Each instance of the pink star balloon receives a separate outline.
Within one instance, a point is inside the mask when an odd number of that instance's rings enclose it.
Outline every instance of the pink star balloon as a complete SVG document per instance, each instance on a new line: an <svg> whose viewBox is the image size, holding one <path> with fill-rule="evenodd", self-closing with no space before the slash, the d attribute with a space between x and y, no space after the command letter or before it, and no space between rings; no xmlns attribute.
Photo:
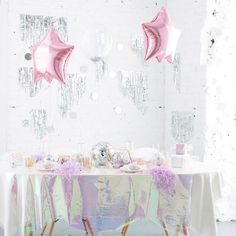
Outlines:
<svg viewBox="0 0 236 236"><path fill-rule="evenodd" d="M65 71L66 63L71 53L75 46L64 44L60 39L54 27L52 27L48 32L44 38L38 43L30 48L31 50L33 60L34 70L34 78L35 82L37 82L44 78L50 83L54 79L55 79L65 84Z"/></svg>
<svg viewBox="0 0 236 236"><path fill-rule="evenodd" d="M176 29L172 24L169 16L165 8L163 6L162 8L151 22L141 24L144 32L145 44L145 58L143 59L147 60L154 57L160 62L165 58L168 62L173 63L175 52L177 45L178 40L180 36L180 30Z"/></svg>

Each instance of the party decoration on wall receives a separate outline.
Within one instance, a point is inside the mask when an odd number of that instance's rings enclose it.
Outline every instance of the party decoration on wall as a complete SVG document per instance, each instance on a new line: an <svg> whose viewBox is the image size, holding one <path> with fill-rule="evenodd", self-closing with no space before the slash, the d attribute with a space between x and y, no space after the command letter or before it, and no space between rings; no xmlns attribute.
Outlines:
<svg viewBox="0 0 236 236"><path fill-rule="evenodd" d="M132 51L137 55L141 57L143 57L144 45L144 39L143 35L137 34L135 34L131 36L131 44L130 46Z"/></svg>
<svg viewBox="0 0 236 236"><path fill-rule="evenodd" d="M194 113L190 112L186 112L174 111L172 112L172 116L171 125L172 135L176 142L181 143L186 143L190 141L193 136L194 126Z"/></svg>
<svg viewBox="0 0 236 236"><path fill-rule="evenodd" d="M31 47L31 51L33 59L34 67L34 79L36 83L44 78L50 83L54 79L55 79L65 84L65 69L66 63L71 53L75 46L64 44L60 39L54 27L52 27L41 41L35 45Z"/></svg>
<svg viewBox="0 0 236 236"><path fill-rule="evenodd" d="M121 87L123 94L133 101L133 102L140 111L144 113L145 112L147 108L145 104L147 100L148 96L148 82L147 75L145 72L135 71L122 71L120 72L121 82Z"/></svg>
<svg viewBox="0 0 236 236"><path fill-rule="evenodd" d="M24 89L27 94L31 97L35 96L37 93L37 92L41 90L42 86L41 82L36 83L34 82L33 73L33 68L31 67L20 67L18 70L18 84Z"/></svg>
<svg viewBox="0 0 236 236"><path fill-rule="evenodd" d="M77 105L82 97L86 90L86 75L82 74L78 74L74 73L75 74L67 74L67 83L65 84L59 84L58 87L58 107L60 115L63 116L67 114L67 113L73 105Z"/></svg>
<svg viewBox="0 0 236 236"><path fill-rule="evenodd" d="M175 52L177 45L178 40L180 36L180 30L179 30L173 26L169 16L165 8L163 6L162 8L158 13L156 17L150 22L142 24L144 35L145 40L144 59L148 60L152 58L156 58L160 63L163 59L166 59L169 63L173 63Z"/></svg>
<svg viewBox="0 0 236 236"><path fill-rule="evenodd" d="M37 138L41 139L46 135L47 131L47 114L45 109L32 109L30 112L30 125L34 132Z"/></svg>
<svg viewBox="0 0 236 236"><path fill-rule="evenodd" d="M39 42L52 26L54 26L57 31L60 38L65 42L68 40L67 33L67 19L64 17L57 17L47 16L37 15L21 14L20 17L20 28L21 40L25 42L28 46L31 46Z"/></svg>
<svg viewBox="0 0 236 236"><path fill-rule="evenodd" d="M112 48L113 43L112 36L104 30L98 29L99 30L91 31L87 31L84 36L83 43L83 48L85 52L92 62L94 62L96 66L96 78L99 80L103 79L105 74L107 70L106 58L110 52Z"/></svg>
<svg viewBox="0 0 236 236"><path fill-rule="evenodd" d="M181 62L180 53L176 53L174 58L173 67L173 79L174 85L176 89L180 94L181 90Z"/></svg>

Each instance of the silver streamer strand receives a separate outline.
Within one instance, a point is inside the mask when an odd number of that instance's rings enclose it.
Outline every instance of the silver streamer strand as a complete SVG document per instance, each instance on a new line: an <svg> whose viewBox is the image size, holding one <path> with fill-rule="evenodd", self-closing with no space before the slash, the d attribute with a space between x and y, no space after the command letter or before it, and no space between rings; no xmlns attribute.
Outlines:
<svg viewBox="0 0 236 236"><path fill-rule="evenodd" d="M175 58L174 56L173 69L173 80L175 88L180 94L181 90L181 62L180 53L176 53Z"/></svg>
<svg viewBox="0 0 236 236"><path fill-rule="evenodd" d="M93 57L95 58L90 58L92 62L93 61L95 63L96 67L96 76L97 80L102 80L104 78L105 74L107 71L107 65L104 59L100 57Z"/></svg>
<svg viewBox="0 0 236 236"><path fill-rule="evenodd" d="M47 131L47 117L46 110L42 109L32 109L30 112L30 125L33 130L33 131L37 138L41 139L46 135Z"/></svg>
<svg viewBox="0 0 236 236"><path fill-rule="evenodd" d="M40 91L42 86L41 81L40 81L36 83L34 82L33 73L33 68L31 67L20 67L18 70L18 83L23 89L24 87L25 92L31 97L35 96L36 95L38 91Z"/></svg>
<svg viewBox="0 0 236 236"><path fill-rule="evenodd" d="M142 58L143 58L144 52L143 54L144 50L144 39L143 35L139 34L134 34L133 36L132 34L131 41L131 50L137 55Z"/></svg>
<svg viewBox="0 0 236 236"><path fill-rule="evenodd" d="M147 108L146 103L148 96L148 82L147 75L145 72L127 71L121 71L121 86L123 94L133 101L133 102L139 110L143 112L144 114Z"/></svg>
<svg viewBox="0 0 236 236"><path fill-rule="evenodd" d="M81 98L85 92L86 90L86 75L80 75L75 73L73 74L67 74L66 77L66 84L59 84L58 87L58 106L60 115L62 116L66 115L72 106L78 104Z"/></svg>
<svg viewBox="0 0 236 236"><path fill-rule="evenodd" d="M67 30L67 19L63 17L41 16L43 15L33 15L21 14L20 17L20 24L21 40L25 42L28 46L31 46L40 41L50 28L50 27L54 26L58 33L61 40L65 42L68 41Z"/></svg>
<svg viewBox="0 0 236 236"><path fill-rule="evenodd" d="M172 131L172 135L176 142L182 143L186 143L190 141L193 136L194 126L194 113L190 112L185 112L173 111L172 114L172 122L171 127Z"/></svg>

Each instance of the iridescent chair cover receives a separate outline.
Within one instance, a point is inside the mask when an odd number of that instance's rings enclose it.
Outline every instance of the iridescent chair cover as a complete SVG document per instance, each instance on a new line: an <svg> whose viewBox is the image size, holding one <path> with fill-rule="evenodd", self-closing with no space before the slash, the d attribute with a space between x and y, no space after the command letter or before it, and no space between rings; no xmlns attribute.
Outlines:
<svg viewBox="0 0 236 236"><path fill-rule="evenodd" d="M180 230L182 229L184 235L188 235L188 227L190 223L190 209L191 199L192 179L192 175L178 175L176 178L176 183L175 194L171 195L161 190L160 189L158 204L158 212L157 210L158 217L165 231L166 236L170 236L168 227L175 227L176 229L175 236L179 235Z"/></svg>
<svg viewBox="0 0 236 236"><path fill-rule="evenodd" d="M132 200L130 206L130 212L131 214L129 218L131 219L129 220L134 220L139 218L143 218L147 216L147 214L149 202L151 191L152 183L150 179L150 176L140 175L133 175L131 178L132 190L133 196L131 200Z"/></svg>
<svg viewBox="0 0 236 236"><path fill-rule="evenodd" d="M77 204L74 203L73 205L77 205L78 209L82 203L82 212L81 216L74 217L72 225L81 228L83 227L82 220L84 218L88 219L93 230L94 231L98 232L100 231L113 230L123 225L129 216L129 206L131 194L131 178L127 176L79 176L78 178L82 200L82 202L77 202ZM78 197L78 201L80 201Z"/></svg>
<svg viewBox="0 0 236 236"><path fill-rule="evenodd" d="M54 187L57 176L44 176L41 183L41 202L42 206L41 209L42 219L43 225L47 225L47 224L52 222L56 217L53 194L54 192Z"/></svg>
<svg viewBox="0 0 236 236"><path fill-rule="evenodd" d="M37 227L36 218L35 202L34 185L34 177L32 177L27 175L23 175L17 176L17 174L14 178L14 182L13 189L12 189L16 199L16 201L12 201L16 204L17 217L16 215L17 220L20 230L19 235L31 235L35 231Z"/></svg>

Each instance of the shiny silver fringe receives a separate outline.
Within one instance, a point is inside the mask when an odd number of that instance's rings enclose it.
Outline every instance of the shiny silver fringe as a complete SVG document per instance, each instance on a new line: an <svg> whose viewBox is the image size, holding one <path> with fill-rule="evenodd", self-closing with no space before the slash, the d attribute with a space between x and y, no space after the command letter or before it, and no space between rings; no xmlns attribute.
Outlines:
<svg viewBox="0 0 236 236"><path fill-rule="evenodd" d="M40 81L36 83L34 81L33 72L33 68L31 67L20 67L18 70L18 83L25 91L30 97L34 97L37 93L39 91L40 91L42 86L41 81Z"/></svg>
<svg viewBox="0 0 236 236"><path fill-rule="evenodd" d="M131 49L134 53L142 58L143 58L144 52L144 40L143 35L139 34L134 34L133 36L132 34L131 41L131 46L130 44Z"/></svg>
<svg viewBox="0 0 236 236"><path fill-rule="evenodd" d="M41 40L45 35L47 33L51 26L54 26L57 31L59 36L61 40L65 42L68 41L67 30L67 19L63 17L55 17L49 16L35 15L21 14L20 17L20 24L21 40L25 42L28 46L31 46L35 44Z"/></svg>
<svg viewBox="0 0 236 236"><path fill-rule="evenodd" d="M148 81L147 74L144 72L130 71L122 71L120 72L121 80L121 87L123 94L133 101L133 102L138 109L144 113L146 110L146 103L148 96Z"/></svg>
<svg viewBox="0 0 236 236"><path fill-rule="evenodd" d="M175 88L180 94L181 90L181 60L180 53L176 53L175 58L174 56L173 69L173 80Z"/></svg>
<svg viewBox="0 0 236 236"><path fill-rule="evenodd" d="M193 136L194 128L194 113L190 112L186 112L174 111L172 113L172 120L171 125L172 135L176 142L182 143L186 143L190 141Z"/></svg>
<svg viewBox="0 0 236 236"><path fill-rule="evenodd" d="M100 80L104 78L105 74L107 71L107 65L104 59L105 58L99 57L92 57L94 58L90 58L92 62L93 61L95 63L96 69L96 76L97 80Z"/></svg>
<svg viewBox="0 0 236 236"><path fill-rule="evenodd" d="M86 75L82 75L74 73L75 74L67 74L66 79L66 84L59 84L58 87L58 107L60 115L62 116L66 115L72 106L78 104L81 98L85 92L86 90Z"/></svg>
<svg viewBox="0 0 236 236"><path fill-rule="evenodd" d="M32 109L30 112L30 125L33 130L33 131L37 138L41 139L46 135L47 131L47 117L46 110L44 109Z"/></svg>

